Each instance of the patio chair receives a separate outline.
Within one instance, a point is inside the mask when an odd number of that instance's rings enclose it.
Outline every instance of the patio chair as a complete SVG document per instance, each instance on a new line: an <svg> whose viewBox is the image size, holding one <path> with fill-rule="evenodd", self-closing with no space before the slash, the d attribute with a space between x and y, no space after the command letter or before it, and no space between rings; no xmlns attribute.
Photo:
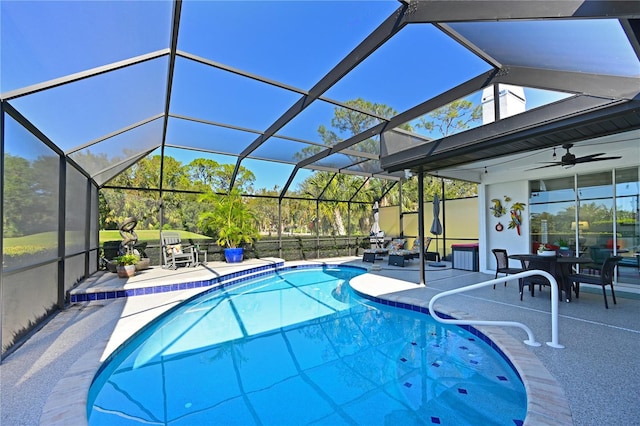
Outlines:
<svg viewBox="0 0 640 426"><path fill-rule="evenodd" d="M519 286L520 300L523 300L524 287L528 285L532 297L534 297L535 285L539 285L539 290L541 291L543 286L552 286L549 280L542 276L535 275L533 276L525 277L519 281ZM550 273L550 274L555 276L556 266L557 266L555 261L550 261L522 260L523 270L542 270ZM562 299L562 292L559 292L559 299Z"/></svg>
<svg viewBox="0 0 640 426"><path fill-rule="evenodd" d="M415 258L414 257L412 251L405 248L407 241L403 239L398 238L391 241L389 245L389 253L388 264L390 265L404 267L405 265L405 261L409 261Z"/></svg>
<svg viewBox="0 0 640 426"><path fill-rule="evenodd" d="M605 248L597 246L592 246L589 248L590 252L590 256L593 261L592 263L585 264L581 267L592 273L600 274L602 266L605 260L610 257L612 253L612 249Z"/></svg>
<svg viewBox="0 0 640 426"><path fill-rule="evenodd" d="M161 240L163 259L163 268L177 269L178 265L196 266L196 258L193 246L182 244L179 232L161 232Z"/></svg>
<svg viewBox="0 0 640 426"><path fill-rule="evenodd" d="M601 271L600 275L582 274L573 274L569 275L569 279L573 285L576 298L579 298L579 289L580 283L584 283L600 285L602 288L606 310L608 306L606 291L607 284L611 287L611 291L614 304L617 304L613 284L614 272L615 268L622 259L620 256L606 258L601 267Z"/></svg>
<svg viewBox="0 0 640 426"><path fill-rule="evenodd" d="M412 258L418 258L420 255L421 246L420 241L417 237L413 243L413 247L409 250L411 254ZM425 240L424 250L425 254L426 254L431 242L432 238L430 237L426 237Z"/></svg>
<svg viewBox="0 0 640 426"><path fill-rule="evenodd" d="M387 255L389 253L389 249L386 246L384 247L379 246L377 247L363 250L363 257L362 261L365 262L375 263L375 260L382 260L382 257Z"/></svg>
<svg viewBox="0 0 640 426"><path fill-rule="evenodd" d="M515 268L509 266L509 261L508 254L506 249L492 249L492 253L494 254L497 264L496 269L495 278L497 278L499 273L502 273L506 275L516 274L524 271L524 268ZM504 285L506 286L507 282L505 281ZM493 287L495 290L495 283Z"/></svg>
<svg viewBox="0 0 640 426"><path fill-rule="evenodd" d="M436 251L428 251L431 242L432 242L433 238L431 237L427 237L425 246L424 250L425 258L426 261L430 261L438 263L441 261L440 253Z"/></svg>

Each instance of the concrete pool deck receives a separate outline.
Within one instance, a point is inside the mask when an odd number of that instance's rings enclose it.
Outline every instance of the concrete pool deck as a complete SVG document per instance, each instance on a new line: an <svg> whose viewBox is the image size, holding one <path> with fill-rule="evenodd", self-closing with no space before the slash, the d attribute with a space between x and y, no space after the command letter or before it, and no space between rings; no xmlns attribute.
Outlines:
<svg viewBox="0 0 640 426"><path fill-rule="evenodd" d="M555 349L543 344L550 339L550 304L548 288L532 298L527 294L520 302L516 282L505 287L500 285L446 298L435 308L459 317L469 316L477 319L522 321L533 330L538 341L543 342L541 347L531 347L521 343L527 336L521 329L478 327L500 345L523 374L531 402L526 424L636 424L640 416L637 397L640 393L640 364L636 361L640 348L639 299L626 297L618 290L618 303L605 310L601 294L582 291L580 299L560 304L560 342L566 349ZM168 309L208 287L75 303L58 313L4 360L0 367L0 423L15 425L80 425L85 424L87 390L102 361L138 329ZM491 279L493 275L447 268L427 268L427 287L418 285L419 274L417 263L401 268L386 265L363 263L361 258L349 257L305 262L287 262L286 266L304 263L344 263L370 269L370 274L354 282L354 287L373 296L426 306L433 295L439 292ZM280 259L248 260L237 266L211 262L206 266L169 271L158 268L147 270L128 280L119 279L113 274L97 274L79 287L87 291L108 288L133 288L170 283L209 279L243 269L272 264Z"/></svg>

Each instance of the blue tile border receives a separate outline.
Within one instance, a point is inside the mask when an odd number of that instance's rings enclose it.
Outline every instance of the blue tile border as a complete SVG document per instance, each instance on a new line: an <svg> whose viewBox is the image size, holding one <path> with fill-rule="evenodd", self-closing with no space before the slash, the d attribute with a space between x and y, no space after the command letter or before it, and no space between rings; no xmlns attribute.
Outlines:
<svg viewBox="0 0 640 426"><path fill-rule="evenodd" d="M278 262L272 264L260 266L212 278L213 279L171 284L166 284L154 286L123 290L110 290L94 292L80 293L69 293L67 298L69 303L73 303L130 297L169 292L205 287L214 286L222 288L235 283L256 277L268 274L273 273L277 270L295 269L297 266L284 267L284 262ZM311 266L318 267L318 265L309 265Z"/></svg>
<svg viewBox="0 0 640 426"><path fill-rule="evenodd" d="M93 292L68 294L68 302L73 303L138 296L177 291L188 289L207 287L215 287L210 290L221 288L251 279L277 272L301 269L311 269L315 268L330 269L351 270L364 273L368 269L356 266L336 264L307 264L284 266L284 262L277 262L272 264L260 266L219 276L208 280L204 280L173 284L169 284L116 291L112 290Z"/></svg>

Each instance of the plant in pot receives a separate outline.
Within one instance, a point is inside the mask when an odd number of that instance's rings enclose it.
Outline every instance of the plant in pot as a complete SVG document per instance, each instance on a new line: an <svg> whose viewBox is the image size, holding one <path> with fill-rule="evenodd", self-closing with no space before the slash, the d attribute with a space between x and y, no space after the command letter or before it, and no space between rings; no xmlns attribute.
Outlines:
<svg viewBox="0 0 640 426"><path fill-rule="evenodd" d="M113 259L117 264L116 270L119 278L126 278L134 276L136 271L136 265L139 261L139 257L134 254L126 254Z"/></svg>
<svg viewBox="0 0 640 426"><path fill-rule="evenodd" d="M540 244L537 250L537 255L550 256L555 255L555 251L550 245L546 244Z"/></svg>
<svg viewBox="0 0 640 426"><path fill-rule="evenodd" d="M244 243L251 244L260 237L257 225L257 217L242 198L239 190L233 190L224 196L210 192L201 196L199 201L211 204L211 210L203 213L199 217L199 225L206 234L217 233L217 245L224 247L225 259L228 263L242 262L243 257L243 248L239 246Z"/></svg>
<svg viewBox="0 0 640 426"><path fill-rule="evenodd" d="M557 245L561 248L559 249L565 250L569 249L569 244L567 240L563 239L559 239L557 243Z"/></svg>

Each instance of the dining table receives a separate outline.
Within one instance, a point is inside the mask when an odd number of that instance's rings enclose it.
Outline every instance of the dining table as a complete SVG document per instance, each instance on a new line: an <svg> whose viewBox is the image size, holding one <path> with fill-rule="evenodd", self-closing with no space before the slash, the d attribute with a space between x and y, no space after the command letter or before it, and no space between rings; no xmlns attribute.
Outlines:
<svg viewBox="0 0 640 426"><path fill-rule="evenodd" d="M544 270L556 278L559 288L559 297L562 301L562 292L564 292L565 299L568 304L572 299L571 290L572 292L572 284L568 276L573 273L573 269L575 265L594 263L590 257L584 256L577 257L573 256L546 255L534 254L514 254L509 256L510 259L519 260L522 264L522 268L527 270L538 269Z"/></svg>

